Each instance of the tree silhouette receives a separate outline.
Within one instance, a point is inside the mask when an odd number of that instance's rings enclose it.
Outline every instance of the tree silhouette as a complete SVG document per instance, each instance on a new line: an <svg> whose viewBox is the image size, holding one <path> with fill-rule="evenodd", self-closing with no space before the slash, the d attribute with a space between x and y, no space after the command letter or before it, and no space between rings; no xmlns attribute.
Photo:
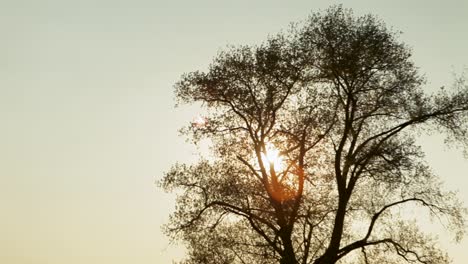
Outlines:
<svg viewBox="0 0 468 264"><path fill-rule="evenodd" d="M195 164L175 164L160 183L168 191L178 191L177 207L165 229L173 238L185 241L188 248L188 255L184 263L269 263L293 264L368 263L449 263L448 257L437 246L437 240L422 231L418 221L413 221L409 211L423 209L438 219L459 239L463 236L465 210L452 192L441 191L440 182L424 159L424 154L416 142L416 136L429 131L444 133L451 143L468 144L468 86L462 81L455 84L452 90L442 89L436 94L426 94L423 89L425 82L410 59L410 50L396 38L398 34L387 29L383 22L371 15L357 17L349 10L334 6L321 13L312 14L306 21L281 34L275 35L259 46L241 46L219 53L206 72L186 73L175 86L177 99L182 103L201 103L208 114L182 131L196 142L202 139L210 139L212 154Z"/></svg>

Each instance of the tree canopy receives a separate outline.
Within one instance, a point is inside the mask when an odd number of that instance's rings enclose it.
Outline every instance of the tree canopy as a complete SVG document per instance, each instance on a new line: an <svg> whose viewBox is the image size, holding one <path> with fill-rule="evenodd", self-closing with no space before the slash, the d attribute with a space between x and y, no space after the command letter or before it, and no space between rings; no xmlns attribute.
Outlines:
<svg viewBox="0 0 468 264"><path fill-rule="evenodd" d="M373 15L356 16L350 10L335 6L320 13L315 13L302 22L256 46L239 46L220 52L206 71L196 71L185 74L175 86L176 96L180 103L200 103L207 113L203 120L190 125L182 132L196 142L203 139L210 140L211 155L194 164L175 164L160 183L167 191L178 191L177 207L165 229L169 235L186 243L189 252L184 263L278 263L282 264L381 263L448 263L450 258L439 248L435 238L425 232L404 208L420 208L439 221L460 240L465 226L465 209L453 193L442 190L439 177L432 172L416 139L422 133L435 132L445 134L449 142L463 146L468 145L468 86L461 80L450 89L446 88L430 94L425 91L425 80L411 60L411 50L398 39L398 35Z"/></svg>

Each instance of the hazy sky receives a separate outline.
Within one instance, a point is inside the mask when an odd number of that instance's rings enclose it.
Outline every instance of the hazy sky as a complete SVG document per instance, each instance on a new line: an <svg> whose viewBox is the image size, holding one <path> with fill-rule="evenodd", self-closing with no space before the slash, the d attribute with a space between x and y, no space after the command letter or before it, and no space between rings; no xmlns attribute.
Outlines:
<svg viewBox="0 0 468 264"><path fill-rule="evenodd" d="M314 0L302 1L225 1L89 0L0 0L0 264L133 264L168 263L181 257L182 251L170 245L160 229L174 205L173 196L164 193L153 184L173 163L189 159L194 150L177 133L178 128L192 120L196 113L194 108L174 108L173 85L184 72L205 68L217 51L229 44L252 44L261 42L267 35L286 28L290 22L304 19L311 11L325 8L335 2ZM359 14L371 12L381 17L388 25L404 32L401 39L413 48L414 60L429 80L428 89L450 84L453 72L459 73L468 66L468 1L387 1L347 1L344 6L352 8ZM423 139L428 159L445 182L448 189L460 190L460 196L468 206L468 164L459 151L446 149L440 136ZM444 242L456 264L466 264L468 243L467 237L459 246Z"/></svg>

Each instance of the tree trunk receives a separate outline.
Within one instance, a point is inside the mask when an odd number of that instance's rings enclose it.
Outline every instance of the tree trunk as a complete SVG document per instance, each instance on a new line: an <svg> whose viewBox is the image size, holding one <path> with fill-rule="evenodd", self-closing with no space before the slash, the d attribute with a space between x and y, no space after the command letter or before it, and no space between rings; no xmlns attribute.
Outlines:
<svg viewBox="0 0 468 264"><path fill-rule="evenodd" d="M347 199L340 198L337 212L335 218L334 227L330 243L325 253L318 259L313 264L332 264L336 263L338 251L340 247L341 238L343 233L344 221L346 213Z"/></svg>
<svg viewBox="0 0 468 264"><path fill-rule="evenodd" d="M290 231L286 231L281 237L283 242L284 248L283 255L282 253L280 264L298 264L292 243L291 236L292 232Z"/></svg>
<svg viewBox="0 0 468 264"><path fill-rule="evenodd" d="M281 258L280 264L297 264L297 262L294 251L293 250L292 245L287 247L285 244L285 249Z"/></svg>

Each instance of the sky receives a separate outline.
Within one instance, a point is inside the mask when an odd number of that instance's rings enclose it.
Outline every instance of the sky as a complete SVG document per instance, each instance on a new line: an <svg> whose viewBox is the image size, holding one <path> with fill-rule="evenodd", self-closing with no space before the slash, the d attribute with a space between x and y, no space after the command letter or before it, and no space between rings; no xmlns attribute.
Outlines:
<svg viewBox="0 0 468 264"><path fill-rule="evenodd" d="M217 52L228 45L261 43L270 34L286 29L290 23L304 19L313 12L340 1L315 1L244 0L231 1L213 0L183 1L131 0L0 0L0 264L139 264L170 263L183 257L183 248L172 243L160 231L174 207L174 196L163 192L155 184L174 163L192 160L196 149L179 136L177 130L195 118L198 108L189 106L175 108L173 85L184 72L205 69ZM352 8L356 14L374 13L390 26L403 32L400 38L412 48L414 61L428 80L427 91L452 84L453 76L468 68L467 0L429 1L391 1L359 0L344 2L344 7ZM460 191L459 197L468 205L468 162L458 150L445 147L441 136L420 138L429 162L444 181L447 189ZM442 243L457 264L463 264L468 257L468 237L457 245L452 244L449 237L441 236Z"/></svg>

